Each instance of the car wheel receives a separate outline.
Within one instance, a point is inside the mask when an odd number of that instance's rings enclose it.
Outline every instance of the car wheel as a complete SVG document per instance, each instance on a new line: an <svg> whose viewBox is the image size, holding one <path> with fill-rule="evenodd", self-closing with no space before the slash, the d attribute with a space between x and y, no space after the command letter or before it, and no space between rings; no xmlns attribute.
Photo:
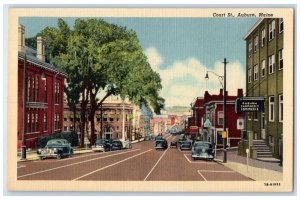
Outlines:
<svg viewBox="0 0 300 200"><path fill-rule="evenodd" d="M58 160L61 159L62 156L61 153L58 153L56 157Z"/></svg>

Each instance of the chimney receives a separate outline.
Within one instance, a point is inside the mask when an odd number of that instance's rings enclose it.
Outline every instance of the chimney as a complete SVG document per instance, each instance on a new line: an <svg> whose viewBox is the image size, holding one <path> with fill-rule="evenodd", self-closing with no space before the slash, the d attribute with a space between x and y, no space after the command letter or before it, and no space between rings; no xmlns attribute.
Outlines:
<svg viewBox="0 0 300 200"><path fill-rule="evenodd" d="M222 96L223 94L223 89L221 87L220 92L220 94L218 95Z"/></svg>
<svg viewBox="0 0 300 200"><path fill-rule="evenodd" d="M37 39L37 58L43 61L45 61L45 41L43 37L42 36L38 36Z"/></svg>
<svg viewBox="0 0 300 200"><path fill-rule="evenodd" d="M243 89L238 89L237 97L238 96L239 97L243 97Z"/></svg>
<svg viewBox="0 0 300 200"><path fill-rule="evenodd" d="M23 25L19 24L18 27L18 51L22 53L25 53L25 27Z"/></svg>

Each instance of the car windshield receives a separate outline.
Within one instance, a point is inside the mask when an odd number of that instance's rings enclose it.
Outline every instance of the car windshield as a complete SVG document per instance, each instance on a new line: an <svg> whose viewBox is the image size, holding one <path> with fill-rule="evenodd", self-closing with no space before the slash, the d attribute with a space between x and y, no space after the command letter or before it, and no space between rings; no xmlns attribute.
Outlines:
<svg viewBox="0 0 300 200"><path fill-rule="evenodd" d="M47 142L47 145L61 145L65 143L64 141L58 140L51 140Z"/></svg>
<svg viewBox="0 0 300 200"><path fill-rule="evenodd" d="M195 143L194 147L198 149L199 148L212 148L212 145L208 143Z"/></svg>
<svg viewBox="0 0 300 200"><path fill-rule="evenodd" d="M104 140L103 140L98 140L97 139L96 144L104 144L108 142Z"/></svg>

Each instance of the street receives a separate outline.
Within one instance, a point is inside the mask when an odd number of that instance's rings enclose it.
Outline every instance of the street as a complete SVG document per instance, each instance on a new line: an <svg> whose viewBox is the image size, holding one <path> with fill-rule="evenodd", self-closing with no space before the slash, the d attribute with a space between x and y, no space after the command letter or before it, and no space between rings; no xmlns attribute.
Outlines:
<svg viewBox="0 0 300 200"><path fill-rule="evenodd" d="M70 158L64 158L60 160L52 159L38 160L18 163L18 180L59 180L82 181L248 181L252 180L214 161L192 160L190 151L182 151L178 148L169 148L165 150L155 150L154 145L155 141L145 141L134 144L132 149L127 149L118 151L100 152L88 153L74 156ZM169 142L175 140L179 137L168 134L163 136Z"/></svg>

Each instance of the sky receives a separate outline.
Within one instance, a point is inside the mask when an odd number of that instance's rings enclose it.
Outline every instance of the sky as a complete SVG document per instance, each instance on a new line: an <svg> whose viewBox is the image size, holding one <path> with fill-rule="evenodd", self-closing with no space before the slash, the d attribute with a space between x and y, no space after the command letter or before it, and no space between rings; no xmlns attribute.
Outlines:
<svg viewBox="0 0 300 200"><path fill-rule="evenodd" d="M224 69L224 57L229 62L226 67L227 81L227 88L229 95L237 95L237 88L242 88L245 92L246 76L246 44L243 38L246 34L256 22L259 18L101 18L108 22L116 24L136 31L138 37L144 52L152 68L160 74L163 88L160 93L162 97L166 99L166 106L190 106L190 103L197 97L202 97L205 91L209 91L212 94L218 94L221 87L218 77L212 73L209 73L209 79L205 80L206 71L212 71L223 77ZM19 23L25 26L25 33L26 37L33 37L46 26L57 27L57 17L21 17ZM63 18L72 28L76 18Z"/></svg>

